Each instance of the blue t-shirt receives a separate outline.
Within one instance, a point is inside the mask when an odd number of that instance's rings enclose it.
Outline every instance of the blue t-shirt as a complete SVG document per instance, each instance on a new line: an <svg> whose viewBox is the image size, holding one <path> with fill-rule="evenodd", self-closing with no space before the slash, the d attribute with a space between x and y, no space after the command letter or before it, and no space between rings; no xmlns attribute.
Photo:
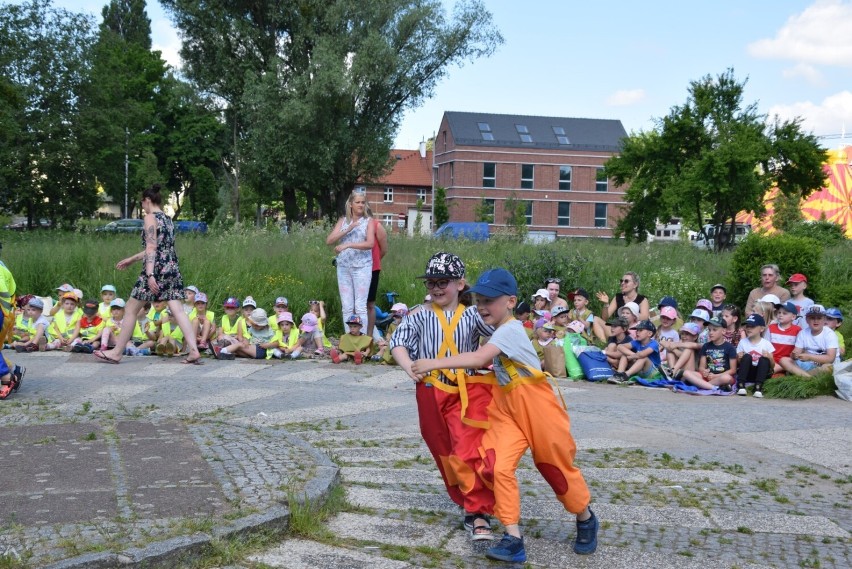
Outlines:
<svg viewBox="0 0 852 569"><path fill-rule="evenodd" d="M727 341L720 345L717 345L711 342L704 343L698 355L702 358L706 358L707 370L711 373L722 373L730 369L730 360L737 358L736 350L732 344Z"/></svg>
<svg viewBox="0 0 852 569"><path fill-rule="evenodd" d="M637 340L633 340L630 342L632 350L635 352L639 352L650 348L654 351L648 356L647 356L655 367L660 365L661 361L659 343L652 338L647 345L643 345Z"/></svg>

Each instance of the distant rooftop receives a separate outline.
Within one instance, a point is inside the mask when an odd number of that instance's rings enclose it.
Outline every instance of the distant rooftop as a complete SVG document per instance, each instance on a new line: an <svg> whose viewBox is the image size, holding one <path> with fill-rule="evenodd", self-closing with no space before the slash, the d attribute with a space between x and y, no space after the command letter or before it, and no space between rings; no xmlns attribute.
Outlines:
<svg viewBox="0 0 852 569"><path fill-rule="evenodd" d="M490 113L476 113L447 111L445 114L456 145L469 146L527 148L536 149L558 149L615 152L620 150L620 142L627 134L620 120L494 114Z"/></svg>

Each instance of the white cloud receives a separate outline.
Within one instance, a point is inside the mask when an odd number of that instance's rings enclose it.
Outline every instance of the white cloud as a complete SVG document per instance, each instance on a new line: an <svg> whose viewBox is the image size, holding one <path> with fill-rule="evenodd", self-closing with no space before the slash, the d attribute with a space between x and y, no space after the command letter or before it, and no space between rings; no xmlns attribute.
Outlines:
<svg viewBox="0 0 852 569"><path fill-rule="evenodd" d="M799 14L791 16L773 38L765 38L752 43L747 46L748 53L756 58L782 59L811 64L847 67L852 66L852 2L837 0L819 0Z"/></svg>
<svg viewBox="0 0 852 569"><path fill-rule="evenodd" d="M783 119L790 119L800 116L803 120L803 127L805 131L812 131L816 136L840 133L844 126L848 128L852 127L852 91L843 91L827 97L819 104L808 101L798 102L787 105L776 105L770 108L768 112L770 118L776 115Z"/></svg>
<svg viewBox="0 0 852 569"><path fill-rule="evenodd" d="M629 106L641 101L644 99L646 94L644 89L634 89L630 90L621 90L617 91L608 97L605 103L610 106Z"/></svg>
<svg viewBox="0 0 852 569"><path fill-rule="evenodd" d="M182 61L179 55L181 46L181 42L177 32L168 19L164 18L156 18L151 17L152 41L152 49L161 51L161 55L164 60L176 69L182 68Z"/></svg>
<svg viewBox="0 0 852 569"><path fill-rule="evenodd" d="M826 81L822 73L813 66L804 63L800 63L791 68L784 69L782 72L782 76L786 79L796 79L801 78L808 82L809 84L822 87L826 85Z"/></svg>

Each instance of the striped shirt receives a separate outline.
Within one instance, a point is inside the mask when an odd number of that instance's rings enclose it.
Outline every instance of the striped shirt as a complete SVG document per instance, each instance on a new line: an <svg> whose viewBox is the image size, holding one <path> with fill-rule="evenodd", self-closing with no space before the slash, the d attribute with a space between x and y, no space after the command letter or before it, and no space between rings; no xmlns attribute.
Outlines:
<svg viewBox="0 0 852 569"><path fill-rule="evenodd" d="M773 323L768 326L769 335L769 339L775 349L774 358L777 361L784 357L789 357L794 349L797 336L801 329L798 325L792 324L786 329L781 329L777 323Z"/></svg>
<svg viewBox="0 0 852 569"><path fill-rule="evenodd" d="M391 338L390 345L391 350L399 346L405 347L411 359L444 357L450 355L449 350L444 354L437 354L438 349L443 341L443 332L438 318L431 307L424 306L406 315ZM468 307L464 311L454 332L453 338L460 353L477 351L480 344L480 337L490 337L495 330L484 323L475 307ZM453 311L443 312L449 322L453 316ZM441 374L440 379L443 383L454 383Z"/></svg>

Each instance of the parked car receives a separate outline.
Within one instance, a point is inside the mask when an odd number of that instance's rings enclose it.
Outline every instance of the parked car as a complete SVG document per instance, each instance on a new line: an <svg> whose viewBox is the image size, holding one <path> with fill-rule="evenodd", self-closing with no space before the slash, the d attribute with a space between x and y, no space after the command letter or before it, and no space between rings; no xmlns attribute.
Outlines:
<svg viewBox="0 0 852 569"><path fill-rule="evenodd" d="M484 222L447 222L439 227L434 234L435 237L454 239L467 239L473 241L486 241L489 237L489 224Z"/></svg>
<svg viewBox="0 0 852 569"><path fill-rule="evenodd" d="M139 219L122 219L111 222L106 225L96 229L97 232L118 233L141 233L144 225L143 220Z"/></svg>
<svg viewBox="0 0 852 569"><path fill-rule="evenodd" d="M4 226L4 229L8 230L17 231L24 231L29 229L28 224L26 219L22 220L11 223ZM47 219L41 219L36 221L33 228L36 229L46 229L52 227L52 223Z"/></svg>

